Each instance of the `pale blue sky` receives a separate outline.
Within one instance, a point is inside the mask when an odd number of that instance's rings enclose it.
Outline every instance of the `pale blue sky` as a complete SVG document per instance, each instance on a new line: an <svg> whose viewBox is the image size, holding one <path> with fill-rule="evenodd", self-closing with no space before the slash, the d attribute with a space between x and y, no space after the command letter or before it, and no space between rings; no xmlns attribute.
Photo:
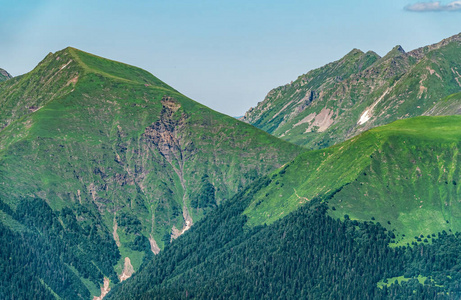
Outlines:
<svg viewBox="0 0 461 300"><path fill-rule="evenodd" d="M232 0L159 0L155 1L139 0L124 1L52 0L34 0L22 1L0 0L0 66L14 75L19 75L30 71L46 54L70 46L105 57L138 66L145 69L191 98L221 112L234 116L241 115L250 107L263 100L270 89L287 83L310 70L340 58L355 47L364 51L371 50L383 55L398 43L408 50L432 43L461 32L461 12L444 9L450 1L413 6L418 1L386 0L377 1L353 0L310 1L292 0Z"/></svg>

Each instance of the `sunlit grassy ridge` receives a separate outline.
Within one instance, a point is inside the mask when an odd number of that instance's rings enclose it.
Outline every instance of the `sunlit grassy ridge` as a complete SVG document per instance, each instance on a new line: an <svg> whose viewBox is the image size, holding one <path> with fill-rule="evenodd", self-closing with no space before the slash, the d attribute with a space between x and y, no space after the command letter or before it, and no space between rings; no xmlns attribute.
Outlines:
<svg viewBox="0 0 461 300"><path fill-rule="evenodd" d="M135 83L151 85L158 88L162 88L173 91L175 90L148 72L140 68L129 65L97 56L71 47L67 48L67 50L78 63L88 72L97 73L109 78Z"/></svg>
<svg viewBox="0 0 461 300"><path fill-rule="evenodd" d="M316 197L327 199L331 208L330 214L342 218L346 213L352 218L360 220L374 220L391 229L396 229L400 243L412 241L415 237L445 230L461 231L460 174L461 116L448 117L421 117L397 121L388 125L373 129L345 142L330 148L301 154L295 160L273 174L274 179L268 187L258 192L245 212L249 217L249 224L255 225L272 222L286 215L300 206Z"/></svg>

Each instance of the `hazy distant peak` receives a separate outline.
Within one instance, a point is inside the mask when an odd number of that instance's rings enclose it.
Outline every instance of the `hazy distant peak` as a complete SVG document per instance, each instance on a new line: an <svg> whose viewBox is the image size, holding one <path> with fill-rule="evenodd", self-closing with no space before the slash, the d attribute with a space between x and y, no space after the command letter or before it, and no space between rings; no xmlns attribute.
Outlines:
<svg viewBox="0 0 461 300"><path fill-rule="evenodd" d="M9 79L13 77L14 76L12 76L5 70L0 68L0 81L4 81Z"/></svg>
<svg viewBox="0 0 461 300"><path fill-rule="evenodd" d="M395 46L392 50L394 50L404 54L406 53L402 46L400 45Z"/></svg>
<svg viewBox="0 0 461 300"><path fill-rule="evenodd" d="M371 50L370 50L365 53L365 54L369 56L373 56L379 58L380 58L382 57L375 52Z"/></svg>
<svg viewBox="0 0 461 300"><path fill-rule="evenodd" d="M347 53L345 57L359 54L364 54L364 52L362 50L356 48L352 49L348 54Z"/></svg>

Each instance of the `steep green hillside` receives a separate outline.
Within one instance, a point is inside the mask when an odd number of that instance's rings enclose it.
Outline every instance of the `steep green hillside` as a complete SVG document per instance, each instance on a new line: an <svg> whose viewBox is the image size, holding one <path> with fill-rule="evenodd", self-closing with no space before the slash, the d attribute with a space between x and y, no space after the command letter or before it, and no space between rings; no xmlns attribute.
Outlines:
<svg viewBox="0 0 461 300"><path fill-rule="evenodd" d="M293 82L270 91L264 100L245 114L243 120L276 136L300 145L314 149L324 148L345 140L375 126L387 124L398 119L424 115L438 115L432 108L440 99L461 91L461 33L433 45L417 49L407 53L398 45L382 58L373 52L364 53L356 49L341 59L299 77ZM444 114L458 114L459 110L451 106L445 106Z"/></svg>
<svg viewBox="0 0 461 300"><path fill-rule="evenodd" d="M8 72L3 69L0 68L0 82L8 80L9 79L13 77L8 73Z"/></svg>
<svg viewBox="0 0 461 300"><path fill-rule="evenodd" d="M451 115L455 115L453 114L460 115L461 113L461 91L460 93L456 93L449 96L437 102L436 103L432 108L425 113L425 115L434 115L438 116Z"/></svg>
<svg viewBox="0 0 461 300"><path fill-rule="evenodd" d="M64 272L76 274L94 296L104 277L110 278L112 284L138 270L142 262L189 228L211 210L257 178L291 160L300 152L300 148L276 138L247 124L213 111L189 99L144 70L102 58L71 48L47 56L32 72L5 82L0 86L0 219L12 233L21 236L17 246L25 245L36 236L45 236L51 241L36 239L38 249L45 249L60 258L57 263ZM39 277L43 286L59 295L74 295L76 290L61 294L50 273ZM28 228L27 233L18 232L22 225Z"/></svg>
<svg viewBox="0 0 461 300"><path fill-rule="evenodd" d="M108 295L108 299L255 298L312 299L458 299L461 295L461 202L460 177L461 116L444 117L420 117L397 121L391 124L373 129L331 148L304 153L288 164L252 185L202 220L186 234L173 243L133 278L117 287Z"/></svg>
<svg viewBox="0 0 461 300"><path fill-rule="evenodd" d="M251 225L269 224L315 198L328 198L332 216L343 217L346 213L352 219L366 221L375 220L390 230L395 230L399 244L415 241L415 236L426 235L444 231L461 231L460 177L461 115L448 117L420 117L397 121L388 125L373 129L333 147L302 154L279 171L273 174L271 184L254 195L252 202L245 211Z"/></svg>

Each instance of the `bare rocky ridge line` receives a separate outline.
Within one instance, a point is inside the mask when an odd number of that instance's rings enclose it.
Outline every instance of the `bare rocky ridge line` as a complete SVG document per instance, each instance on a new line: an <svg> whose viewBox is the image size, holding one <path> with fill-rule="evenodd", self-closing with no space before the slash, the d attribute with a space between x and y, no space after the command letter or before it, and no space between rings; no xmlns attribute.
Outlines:
<svg viewBox="0 0 461 300"><path fill-rule="evenodd" d="M430 51L438 49L445 46L454 41L461 41L461 33L455 35L442 40L442 41L426 46L415 49L410 51L405 54L407 54L418 59L424 58L424 54Z"/></svg>
<svg viewBox="0 0 461 300"><path fill-rule="evenodd" d="M5 79L6 80L13 78L13 76L9 74L6 70L0 68L0 76L1 74L0 79L1 79L2 75Z"/></svg>
<svg viewBox="0 0 461 300"><path fill-rule="evenodd" d="M296 81L271 90L263 100L246 112L242 120L285 140L314 149L330 146L374 127L388 123L398 119L428 114L435 103L450 94L461 91L461 70L457 67L451 68L451 74L444 73L444 62L459 66L457 57L446 54L452 51L451 44L461 49L461 33L436 43L407 52L400 46L395 47L383 57L369 51L365 52L355 49L342 58L298 77ZM419 83L415 86L414 79L418 79ZM454 110L452 114L457 113L456 106Z"/></svg>

